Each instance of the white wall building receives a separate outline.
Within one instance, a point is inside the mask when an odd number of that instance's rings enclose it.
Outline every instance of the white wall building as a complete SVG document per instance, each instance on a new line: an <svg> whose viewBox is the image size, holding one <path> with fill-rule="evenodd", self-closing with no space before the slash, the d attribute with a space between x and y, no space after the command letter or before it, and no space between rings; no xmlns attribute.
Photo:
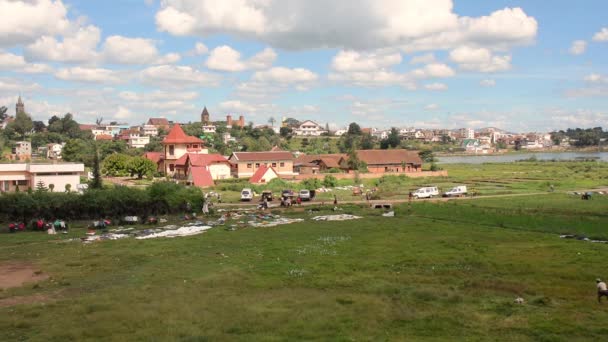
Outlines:
<svg viewBox="0 0 608 342"><path fill-rule="evenodd" d="M54 192L65 192L68 188L68 183L70 191L75 192L80 184L80 178L84 171L84 164L80 163L44 164L36 164L17 163L13 164L0 164L0 192L14 192L18 186L21 191L26 191L30 187L33 191L39 183L48 189L52 183Z"/></svg>
<svg viewBox="0 0 608 342"><path fill-rule="evenodd" d="M158 136L159 132L157 127L153 125L149 125L145 124L147 125L143 125L141 129L143 134L143 135L150 136Z"/></svg>
<svg viewBox="0 0 608 342"><path fill-rule="evenodd" d="M307 121L302 122L299 127L294 130L294 134L298 136L319 136L327 131L323 128L323 127L316 123L310 120L305 120Z"/></svg>

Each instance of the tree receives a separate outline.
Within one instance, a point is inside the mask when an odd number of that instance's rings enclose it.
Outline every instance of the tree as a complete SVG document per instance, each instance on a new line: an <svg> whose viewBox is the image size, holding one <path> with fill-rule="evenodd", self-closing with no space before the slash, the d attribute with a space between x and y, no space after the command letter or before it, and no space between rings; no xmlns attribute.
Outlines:
<svg viewBox="0 0 608 342"><path fill-rule="evenodd" d="M73 118L72 114L68 113L62 118L58 118L54 116L49 120L49 124L48 128L49 132L53 132L61 134L73 139L82 137L82 132L78 123Z"/></svg>
<svg viewBox="0 0 608 342"><path fill-rule="evenodd" d="M361 165L361 162L355 149L352 149L348 154L348 159L347 164L350 169L354 170L358 170Z"/></svg>
<svg viewBox="0 0 608 342"><path fill-rule="evenodd" d="M0 122L3 122L8 116L7 111L7 107L3 106L1 106L0 109Z"/></svg>
<svg viewBox="0 0 608 342"><path fill-rule="evenodd" d="M430 150L422 150L424 151L420 151L419 154L420 158L425 162L433 162L435 159L432 151Z"/></svg>
<svg viewBox="0 0 608 342"><path fill-rule="evenodd" d="M276 119L274 117L270 117L268 121L268 123L270 123L273 128L275 123L276 123Z"/></svg>
<svg viewBox="0 0 608 342"><path fill-rule="evenodd" d="M69 162L81 162L88 166L93 166L93 156L94 152L93 143L79 139L69 139L66 143L62 150L62 159Z"/></svg>
<svg viewBox="0 0 608 342"><path fill-rule="evenodd" d="M281 127L280 130L280 136L287 139L291 138L293 131L294 130L290 127Z"/></svg>
<svg viewBox="0 0 608 342"><path fill-rule="evenodd" d="M371 134L363 134L361 137L361 143L360 141L361 147L361 149L366 150L373 149L374 147L374 140Z"/></svg>
<svg viewBox="0 0 608 342"><path fill-rule="evenodd" d="M357 123L353 122L354 123L350 123L349 126L347 133L349 135L361 135L362 133L362 131L360 127Z"/></svg>
<svg viewBox="0 0 608 342"><path fill-rule="evenodd" d="M152 136L151 138L150 136L150 142L145 146L144 147L144 151L147 152L162 152L163 150L162 139L159 137Z"/></svg>
<svg viewBox="0 0 608 342"><path fill-rule="evenodd" d="M13 130L23 138L32 131L33 123L31 117L26 113L22 112L18 112L15 117L15 120L6 127Z"/></svg>
<svg viewBox="0 0 608 342"><path fill-rule="evenodd" d="M93 146L93 166L92 168L93 178L91 182L90 187L93 189L102 189L103 186L101 176L99 158L99 154L98 147L96 143L94 143Z"/></svg>
<svg viewBox="0 0 608 342"><path fill-rule="evenodd" d="M157 168L156 164L152 161L146 158L142 157L134 157L130 159L128 164L129 172L133 175L137 175L137 179L142 179L144 175L149 176L153 175Z"/></svg>
<svg viewBox="0 0 608 342"><path fill-rule="evenodd" d="M41 121L33 121L33 130L38 133L42 132L46 129L46 125Z"/></svg>
<svg viewBox="0 0 608 342"><path fill-rule="evenodd" d="M300 126L300 121L296 119L292 118L288 118L283 121L283 122L286 126L291 128Z"/></svg>
<svg viewBox="0 0 608 342"><path fill-rule="evenodd" d="M36 192L47 192L48 190L45 184L41 179L36 185Z"/></svg>
<svg viewBox="0 0 608 342"><path fill-rule="evenodd" d="M48 187L51 193L52 191L53 193L55 186L55 185L51 183L51 185L50 183Z"/></svg>
<svg viewBox="0 0 608 342"><path fill-rule="evenodd" d="M60 118L55 115L54 115L48 120L48 124L50 127L54 123L60 120Z"/></svg>
<svg viewBox="0 0 608 342"><path fill-rule="evenodd" d="M336 177L332 175L326 175L323 180L323 186L330 188L336 187L338 185L338 181Z"/></svg>
<svg viewBox="0 0 608 342"><path fill-rule="evenodd" d="M117 153L113 153L115 154L111 154L104 159L102 165L102 174L113 177L118 176L126 176L130 173L129 164L131 159L128 155Z"/></svg>

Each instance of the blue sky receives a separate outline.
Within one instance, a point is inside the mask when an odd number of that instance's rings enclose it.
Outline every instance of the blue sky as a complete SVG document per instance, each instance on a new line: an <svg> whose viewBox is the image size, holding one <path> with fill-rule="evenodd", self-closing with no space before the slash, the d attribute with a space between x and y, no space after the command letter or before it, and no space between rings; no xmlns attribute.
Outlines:
<svg viewBox="0 0 608 342"><path fill-rule="evenodd" d="M13 111L17 95L22 94L28 111L36 119L45 120L55 114L73 113L79 122L92 122L98 117L138 124L150 117L163 116L179 122L198 121L203 106L207 106L215 120L228 114L245 116L247 121L266 123L270 117L310 119L340 128L355 120L365 126L385 127L458 128L495 126L514 131L542 131L572 127L608 126L608 2L586 1L576 4L564 1L338 0L221 0L124 0L120 1L0 0L0 12L4 13L0 28L0 103Z"/></svg>

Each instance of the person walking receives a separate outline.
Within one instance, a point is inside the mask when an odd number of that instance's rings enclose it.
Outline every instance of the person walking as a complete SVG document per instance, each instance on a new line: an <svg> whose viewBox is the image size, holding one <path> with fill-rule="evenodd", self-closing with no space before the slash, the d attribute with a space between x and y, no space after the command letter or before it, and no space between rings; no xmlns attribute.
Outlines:
<svg viewBox="0 0 608 342"><path fill-rule="evenodd" d="M338 202L337 195L334 194L334 200L333 204L336 205L338 205Z"/></svg>
<svg viewBox="0 0 608 342"><path fill-rule="evenodd" d="M608 298L608 288L605 282L603 281L599 278L597 278L596 281L597 291L598 299L598 303L601 303L601 298L604 296Z"/></svg>

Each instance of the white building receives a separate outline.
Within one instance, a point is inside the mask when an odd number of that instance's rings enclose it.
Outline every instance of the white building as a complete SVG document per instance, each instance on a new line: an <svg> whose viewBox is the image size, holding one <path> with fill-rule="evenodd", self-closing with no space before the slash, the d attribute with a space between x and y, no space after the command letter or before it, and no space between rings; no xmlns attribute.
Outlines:
<svg viewBox="0 0 608 342"><path fill-rule="evenodd" d="M64 144L63 144L52 143L47 145L47 149L46 154L47 159L62 159L61 155Z"/></svg>
<svg viewBox="0 0 608 342"><path fill-rule="evenodd" d="M471 128L463 128L459 130L459 134L461 139L475 139L475 130Z"/></svg>
<svg viewBox="0 0 608 342"><path fill-rule="evenodd" d="M347 133L349 131L346 129L339 129L334 132L335 137L336 136L341 136Z"/></svg>
<svg viewBox="0 0 608 342"><path fill-rule="evenodd" d="M150 136L144 135L143 136L138 133L129 133L125 140L127 140L127 144L129 147L136 148L144 148L150 141Z"/></svg>
<svg viewBox="0 0 608 342"><path fill-rule="evenodd" d="M202 125L203 133L210 134L212 134L216 132L216 126L214 125Z"/></svg>
<svg viewBox="0 0 608 342"><path fill-rule="evenodd" d="M310 120L305 120L307 121L302 122L299 127L294 130L294 134L298 136L319 136L324 133L327 132L323 127L314 122Z"/></svg>
<svg viewBox="0 0 608 342"><path fill-rule="evenodd" d="M372 131L372 136L373 136L381 140L386 139L387 139L390 132L389 130L380 130L373 128Z"/></svg>
<svg viewBox="0 0 608 342"><path fill-rule="evenodd" d="M145 136L158 136L158 129L156 126L152 125L147 125L147 124L142 126L141 130Z"/></svg>
<svg viewBox="0 0 608 342"><path fill-rule="evenodd" d="M17 163L13 164L0 164L0 192L14 192L18 187L20 191L26 191L30 188L34 191L39 184L48 189L52 187L54 192L77 191L81 176L84 172L84 164L80 163L42 164L36 164Z"/></svg>

